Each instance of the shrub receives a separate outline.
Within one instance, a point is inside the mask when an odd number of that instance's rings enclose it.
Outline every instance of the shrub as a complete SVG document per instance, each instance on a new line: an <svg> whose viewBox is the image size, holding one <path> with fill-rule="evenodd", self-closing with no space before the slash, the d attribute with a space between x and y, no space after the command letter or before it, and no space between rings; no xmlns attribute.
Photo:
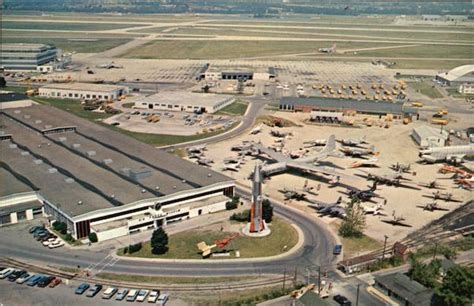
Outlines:
<svg viewBox="0 0 474 306"><path fill-rule="evenodd" d="M153 232L150 243L151 245L153 255L154 254L163 254L167 252L168 250L168 236L164 230L160 227Z"/></svg>
<svg viewBox="0 0 474 306"><path fill-rule="evenodd" d="M239 204L240 198L236 196L234 197L230 200L231 201L226 202L226 210L232 210L237 208L238 206L238 202Z"/></svg>
<svg viewBox="0 0 474 306"><path fill-rule="evenodd" d="M67 225L63 222L62 222L57 221L52 224L54 230L55 230L60 233L64 235L67 233Z"/></svg>
<svg viewBox="0 0 474 306"><path fill-rule="evenodd" d="M75 240L72 236L72 235L68 233L68 234L65 235L64 239L68 242L74 242Z"/></svg>
<svg viewBox="0 0 474 306"><path fill-rule="evenodd" d="M236 221L239 222L249 222L250 220L250 210L245 210L240 213L235 213L230 216L230 220Z"/></svg>
<svg viewBox="0 0 474 306"><path fill-rule="evenodd" d="M127 246L129 247L124 249L128 249L128 253L132 254L133 253L140 251L142 247L142 243L140 242L138 243ZM126 253L125 251L124 253Z"/></svg>
<svg viewBox="0 0 474 306"><path fill-rule="evenodd" d="M94 243L98 242L98 238L96 233L95 232L91 232L88 236L89 241L93 243Z"/></svg>

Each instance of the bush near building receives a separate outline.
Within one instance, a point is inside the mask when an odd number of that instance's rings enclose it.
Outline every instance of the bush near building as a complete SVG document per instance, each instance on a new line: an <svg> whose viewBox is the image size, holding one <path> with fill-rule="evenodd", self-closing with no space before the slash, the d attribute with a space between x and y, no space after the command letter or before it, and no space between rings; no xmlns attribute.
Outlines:
<svg viewBox="0 0 474 306"><path fill-rule="evenodd" d="M67 225L63 222L62 222L57 221L52 224L54 230L64 235L67 233Z"/></svg>
<svg viewBox="0 0 474 306"><path fill-rule="evenodd" d="M98 238L96 233L95 232L91 232L88 236L89 241L93 243L94 243L98 242Z"/></svg>
<svg viewBox="0 0 474 306"><path fill-rule="evenodd" d="M168 240L169 242L168 236L164 230L160 227L153 232L150 243L151 243L152 253L157 255L158 254L163 254L167 252L168 250Z"/></svg>
<svg viewBox="0 0 474 306"><path fill-rule="evenodd" d="M142 244L140 241L139 243L133 244L128 246L128 247L124 249L124 253L127 253L132 254L141 250L142 248Z"/></svg>
<svg viewBox="0 0 474 306"><path fill-rule="evenodd" d="M226 202L226 210L232 210L237 208L240 201L240 198L238 196L234 196L230 201Z"/></svg>
<svg viewBox="0 0 474 306"><path fill-rule="evenodd" d="M272 206L270 201L266 199L262 201L262 216L266 223L271 223L271 222L273 218L273 206ZM233 221L242 222L249 222L250 220L250 210L246 209L248 210L245 210L240 213L235 213L228 218Z"/></svg>

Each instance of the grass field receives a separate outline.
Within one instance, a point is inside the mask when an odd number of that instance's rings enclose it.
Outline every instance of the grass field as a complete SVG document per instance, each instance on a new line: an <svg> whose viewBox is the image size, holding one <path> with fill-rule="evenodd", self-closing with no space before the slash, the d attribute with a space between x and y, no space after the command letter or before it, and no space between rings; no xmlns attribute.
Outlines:
<svg viewBox="0 0 474 306"><path fill-rule="evenodd" d="M432 99L443 98L443 96L439 90L433 85L432 85L430 81L424 81L420 82L408 82L409 86L411 87L418 92Z"/></svg>
<svg viewBox="0 0 474 306"><path fill-rule="evenodd" d="M2 29L20 29L43 30L49 30L72 31L98 31L118 29L131 27L136 26L144 26L148 24L137 24L115 23L78 23L70 22L72 23L60 22L38 22L30 21L26 22L20 21L2 21Z"/></svg>
<svg viewBox="0 0 474 306"><path fill-rule="evenodd" d="M89 111L84 110L82 106L79 101L73 100L62 99L46 98L33 97L32 99L37 102L43 104L52 106L63 110L73 114L79 117L94 121L104 119L113 116L110 114Z"/></svg>
<svg viewBox="0 0 474 306"><path fill-rule="evenodd" d="M163 40L156 40L134 49L122 55L122 57L149 59L223 59L262 56L266 56L312 52L316 52L319 47L327 47L330 42L298 41L281 41L277 42L259 41L213 41L191 40L177 40L173 41ZM391 45L378 44L356 43L346 42L337 45L339 47L348 49L387 46Z"/></svg>
<svg viewBox="0 0 474 306"><path fill-rule="evenodd" d="M239 116L244 115L246 111L249 104L248 102L238 100L230 105L227 106L217 112L217 114L230 115L235 116Z"/></svg>
<svg viewBox="0 0 474 306"><path fill-rule="evenodd" d="M110 280L114 280L128 282L146 283L165 284L197 284L195 283L204 284L237 282L245 280L251 280L258 279L257 276L221 277L204 277L200 278L196 277L181 277L159 276L138 275L130 274L120 274L104 272L100 272L95 276L102 279Z"/></svg>
<svg viewBox="0 0 474 306"><path fill-rule="evenodd" d="M229 248L232 249L240 250L241 258L252 258L276 255L282 253L285 246L290 249L298 242L298 235L295 229L288 223L278 218L274 218L270 226L272 232L269 236L260 238L252 238L241 236L233 240ZM142 249L136 253L123 255L123 249L118 251L118 254L130 257L153 258L180 259L201 259L202 257L195 245L201 241L211 244L216 240L229 236L231 233L216 231L204 230L206 231L188 231L169 236L169 249L167 253L162 255L152 255L149 241L144 243ZM233 252L230 258L234 256Z"/></svg>
<svg viewBox="0 0 474 306"><path fill-rule="evenodd" d="M361 253L376 249L382 246L383 244L365 235L359 238L341 238L344 251L344 258L349 258Z"/></svg>

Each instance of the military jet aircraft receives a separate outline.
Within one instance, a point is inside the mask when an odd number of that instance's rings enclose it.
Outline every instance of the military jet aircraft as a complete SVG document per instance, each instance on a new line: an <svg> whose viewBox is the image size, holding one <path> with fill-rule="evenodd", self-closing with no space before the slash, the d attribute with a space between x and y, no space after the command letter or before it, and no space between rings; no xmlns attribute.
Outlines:
<svg viewBox="0 0 474 306"><path fill-rule="evenodd" d="M340 148L340 151L344 153L345 155L355 157L361 157L369 155L378 155L378 152L375 152L375 148L373 145L368 148L354 147L344 147L344 146Z"/></svg>
<svg viewBox="0 0 474 306"><path fill-rule="evenodd" d="M400 172L398 171L405 173L409 173L411 169L411 164L404 164L397 162L396 164L392 164L390 168L395 171Z"/></svg>
<svg viewBox="0 0 474 306"><path fill-rule="evenodd" d="M325 215L329 215L339 217L346 217L346 213L345 208L341 207L342 201L342 197L339 197L336 202L332 203L328 203L316 200L311 202L313 203L308 205L308 206L317 210L319 214Z"/></svg>
<svg viewBox="0 0 474 306"><path fill-rule="evenodd" d="M379 168L380 166L378 163L378 158L374 157L373 158L367 159L358 160L353 163L350 167L352 168L369 167L374 167Z"/></svg>
<svg viewBox="0 0 474 306"><path fill-rule="evenodd" d="M325 53L335 53L336 51L337 46L336 43L334 44L330 47L324 48L320 48L319 47L318 52Z"/></svg>
<svg viewBox="0 0 474 306"><path fill-rule="evenodd" d="M244 151L249 150L254 147L254 143L250 141L244 141L239 145L235 145L231 147L231 151Z"/></svg>
<svg viewBox="0 0 474 306"><path fill-rule="evenodd" d="M449 209L443 208L438 205L436 201L432 202L431 202L424 205L417 205L417 207L422 208L423 208L424 211L427 210L431 212L435 211L436 210L445 211L449 211Z"/></svg>
<svg viewBox="0 0 474 306"><path fill-rule="evenodd" d="M382 220L382 222L390 224L394 226L412 227L412 225L402 221L405 221L405 219L402 215L398 216L396 215L395 210L393 210L392 217L392 219L388 219Z"/></svg>
<svg viewBox="0 0 474 306"><path fill-rule="evenodd" d="M380 204L360 203L360 206L364 212L364 214L380 215L384 215L384 214L380 212L385 204Z"/></svg>
<svg viewBox="0 0 474 306"><path fill-rule="evenodd" d="M463 201L454 198L452 193L448 192L440 192L439 190L437 191L432 193L432 195L424 196L430 198L431 198L435 200L442 200L448 202L461 202Z"/></svg>
<svg viewBox="0 0 474 306"><path fill-rule="evenodd" d="M204 156L204 152L199 152L201 153L189 153L188 156L189 159L199 159L203 157Z"/></svg>
<svg viewBox="0 0 474 306"><path fill-rule="evenodd" d="M211 167L211 164L215 163L214 162L213 160L204 158L201 158L197 159L197 164L209 167Z"/></svg>
<svg viewBox="0 0 474 306"><path fill-rule="evenodd" d="M342 145L347 146L355 147L359 147L363 144L367 144L369 143L365 140L366 138L365 136L361 138L351 139L340 139L336 141L340 142Z"/></svg>
<svg viewBox="0 0 474 306"><path fill-rule="evenodd" d="M242 163L238 162L237 163L231 164L224 164L224 167L221 169L224 171L228 171L239 172L240 170L240 164Z"/></svg>
<svg viewBox="0 0 474 306"><path fill-rule="evenodd" d="M326 145L327 141L326 139L317 139L313 141L309 141L303 142L305 148L313 147L318 146L322 146Z"/></svg>

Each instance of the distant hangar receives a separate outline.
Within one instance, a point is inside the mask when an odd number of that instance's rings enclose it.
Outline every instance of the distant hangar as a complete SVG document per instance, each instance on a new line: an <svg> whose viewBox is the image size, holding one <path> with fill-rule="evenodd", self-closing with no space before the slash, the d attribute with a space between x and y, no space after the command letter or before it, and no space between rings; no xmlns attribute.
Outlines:
<svg viewBox="0 0 474 306"><path fill-rule="evenodd" d="M274 67L263 68L261 67L248 67L250 68L242 67L211 67L210 64L205 64L199 70L196 77L196 80L216 81L223 80L241 80L245 81L252 80L270 80L275 79L276 75L276 71Z"/></svg>
<svg viewBox="0 0 474 306"><path fill-rule="evenodd" d="M43 215L51 221L60 221L67 224L68 231L76 240L85 238L94 231L100 240L111 239L225 209L225 204L234 194L235 182L231 178L184 160L136 140L49 106L34 105L30 107L14 109L3 109L0 114L3 123L0 133L0 149L2 156L0 167L0 181L5 182L0 189L0 226Z"/></svg>

